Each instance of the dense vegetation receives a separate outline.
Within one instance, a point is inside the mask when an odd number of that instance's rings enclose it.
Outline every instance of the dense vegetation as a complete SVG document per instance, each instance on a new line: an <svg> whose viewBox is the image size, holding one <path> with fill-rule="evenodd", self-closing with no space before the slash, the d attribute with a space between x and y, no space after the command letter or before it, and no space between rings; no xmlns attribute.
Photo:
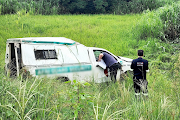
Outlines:
<svg viewBox="0 0 180 120"><path fill-rule="evenodd" d="M159 39L160 39L163 41L174 43L175 42L177 43L180 36L180 19L179 21L180 15L180 2L176 2L178 3L174 3L171 5L167 5L163 7L159 8L155 11L148 11L144 12L143 16L141 20L137 26L135 27L136 31L136 32L138 39L145 39L149 37L153 37Z"/></svg>
<svg viewBox="0 0 180 120"><path fill-rule="evenodd" d="M154 119L161 120L172 119L176 120L180 119L180 71L179 36L179 3L176 3L159 8L153 11L145 11L143 14L129 15L58 15L46 16L40 15L33 15L29 12L19 11L13 15L1 15L0 18L0 57L0 119L44 119L48 120L57 119L72 119L76 118L83 119L129 119L133 120L146 119ZM133 59L137 57L137 49L144 49L146 58L149 62L150 71L147 75L148 83L149 99L147 100L136 101L135 96L134 98L133 82L131 77L125 76L122 80L115 83L104 84L86 83L79 83L78 80L74 80L74 84L66 83L53 79L45 78L41 79L31 78L24 79L20 77L15 79L10 78L3 74L4 60L6 40L9 38L24 37L32 37L40 36L44 37L51 36L57 37L61 36L69 38L79 42L87 46L93 46L103 48L108 50L116 55L128 57Z"/></svg>
<svg viewBox="0 0 180 120"><path fill-rule="evenodd" d="M179 1L177 0L24 0L0 0L0 14L11 14L16 13L19 11L23 11L28 12L32 14L53 15L51 14L105 14L109 13L112 14L123 14L136 13L140 13L147 9L151 10L156 9L165 5L166 4L170 4L173 2Z"/></svg>

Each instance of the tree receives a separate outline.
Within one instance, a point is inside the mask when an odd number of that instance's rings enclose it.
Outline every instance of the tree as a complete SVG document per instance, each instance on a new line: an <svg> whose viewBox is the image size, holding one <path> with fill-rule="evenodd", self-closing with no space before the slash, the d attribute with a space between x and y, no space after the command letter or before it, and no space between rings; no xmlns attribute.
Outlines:
<svg viewBox="0 0 180 120"><path fill-rule="evenodd" d="M105 13L106 11L106 7L108 6L108 2L105 0L94 0L93 2L97 13Z"/></svg>
<svg viewBox="0 0 180 120"><path fill-rule="evenodd" d="M85 9L88 2L85 0L60 0L59 3L61 6L65 7L66 11L68 11L73 14L76 13L82 13L80 12L84 10L82 9Z"/></svg>

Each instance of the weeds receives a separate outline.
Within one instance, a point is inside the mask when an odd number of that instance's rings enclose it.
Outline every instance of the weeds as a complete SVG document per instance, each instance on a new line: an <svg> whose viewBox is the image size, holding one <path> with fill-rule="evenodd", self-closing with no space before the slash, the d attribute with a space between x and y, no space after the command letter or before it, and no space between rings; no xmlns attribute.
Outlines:
<svg viewBox="0 0 180 120"><path fill-rule="evenodd" d="M27 89L27 85L28 79L27 79L23 82L22 78L19 78L19 91L18 95L14 95L13 93L7 90L7 93L12 97L8 100L11 101L13 101L13 103L9 103L8 105L0 105L0 106L5 108L9 110L14 113L14 114L18 119L23 120L27 119L31 119L30 116L34 113L45 109L35 108L34 107L36 103L35 100L33 103L33 99L38 93L39 92L35 92L36 88L38 87L42 80L36 85L35 82L36 84L37 79L35 79L33 83L29 89L28 91ZM30 106L27 105L30 104Z"/></svg>
<svg viewBox="0 0 180 120"><path fill-rule="evenodd" d="M151 37L155 38L160 39L163 41L167 42L167 43L176 41L176 39L179 39L179 33L180 35L179 26L179 15L180 11L179 10L180 2L176 2L178 3L172 3L172 5L167 5L163 7L157 9L157 10L152 11L146 10L148 11L144 12L142 19L139 22L135 27L133 30L133 32L139 40L140 39L148 39L146 38ZM136 28L136 32L135 30Z"/></svg>
<svg viewBox="0 0 180 120"><path fill-rule="evenodd" d="M90 100L92 99L88 100L87 98L91 98L91 96L83 92L83 87L89 86L90 84L86 82L82 83L83 82L79 82L75 80L74 80L72 85L73 89L72 90L74 91L69 91L68 95L69 99L69 101L66 101L70 103L72 108L73 108L74 119L76 118L81 119L82 117L82 113L86 106L86 104L82 104L84 101L85 99L87 104L92 101ZM69 81L65 83L69 83L72 81Z"/></svg>
<svg viewBox="0 0 180 120"><path fill-rule="evenodd" d="M0 15L0 28L0 38L1 44L0 61L0 98L0 119L44 119L48 120L57 119L126 119L134 120L145 119L179 119L180 110L179 99L180 98L179 91L179 63L178 44L176 52L171 45L160 41L160 39L149 38L142 40L140 39L136 40L134 36L138 35L141 28L135 29L138 33L133 36L131 33L132 28L143 15L126 15L122 16L110 15L77 15L45 16L38 15L38 16L20 14L22 15ZM149 62L150 71L147 75L149 99L146 101L143 100L139 102L135 100L133 86L132 75L125 75L122 81L115 83L102 83L100 84L90 83L90 86L81 84L74 81L74 84L64 83L54 79L50 79L46 78L40 79L31 78L26 80L19 78L13 80L3 75L4 60L6 40L9 38L22 37L30 37L33 36L63 36L74 40L87 46L98 47L106 49L118 56L127 56L131 58L137 58L137 49L144 49L146 58ZM157 16L155 11L152 13L147 13L146 17L150 16L154 16L155 20L148 19L150 23L143 23L146 25L144 31L150 33L145 35L153 34L157 35L155 27L158 26L164 25L161 19ZM156 21L161 24L156 24ZM161 33L157 30L160 35Z"/></svg>
<svg viewBox="0 0 180 120"><path fill-rule="evenodd" d="M1 100L0 111L4 111L6 114L1 114L0 118L29 119L38 118L49 119L66 119L70 118L75 119L75 118L82 119L103 119L101 120L110 119L163 119L178 118L178 112L173 112L179 110L178 102L171 102L178 100L177 94L171 94L171 89L167 89L166 87L176 87L177 90L179 86L172 86L171 82L166 80L164 75L157 71L151 72L151 77L147 76L149 84L148 87L149 95L149 99L145 101L136 101L134 95L134 91L135 90L131 89L132 83L131 79L127 79L130 84L128 85L126 81L119 83L120 82L99 85L100 84L91 83L91 87L90 85L85 83L84 84L74 81L72 85L68 82L66 83L58 82L57 80L41 79L36 79L32 78L23 82L20 78L14 81L16 84L18 80L18 85L14 84L7 88L0 93L7 91L7 95L4 96L3 100ZM18 90L16 93L12 87ZM7 82L2 84L8 85ZM8 79L5 81L9 81Z"/></svg>

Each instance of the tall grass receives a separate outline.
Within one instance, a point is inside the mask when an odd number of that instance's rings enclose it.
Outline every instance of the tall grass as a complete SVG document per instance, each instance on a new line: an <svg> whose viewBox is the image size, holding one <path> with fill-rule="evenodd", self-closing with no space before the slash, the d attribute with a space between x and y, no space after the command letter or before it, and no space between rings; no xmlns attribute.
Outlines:
<svg viewBox="0 0 180 120"><path fill-rule="evenodd" d="M12 116L12 118L17 119L23 120L30 119L31 114L40 110L44 110L39 108L34 108L34 107L36 103L33 99L36 95L39 92L35 92L36 88L37 88L41 81L36 86L36 78L34 81L30 87L31 88L27 88L27 84L28 80L25 81L21 78L18 78L21 80L17 80L19 81L18 94L16 95L12 93L14 91L11 91L11 92L7 90L8 91L2 91L5 92L8 94L7 97L11 101L6 102L9 104L5 105L0 105L0 107L6 108L9 113L8 117L12 115L16 115L14 116ZM8 96L9 95L11 97L8 97ZM6 79L8 79L7 77ZM23 84L23 80L24 82ZM29 104L31 105L28 105Z"/></svg>
<svg viewBox="0 0 180 120"><path fill-rule="evenodd" d="M134 96L134 91L132 87L132 82L128 81L114 83L104 84L98 84L90 83L90 86L79 84L75 84L63 83L59 82L61 81L48 79L46 78L37 80L33 79L28 80L24 81L26 83L21 83L20 79L14 79L13 81L8 78L4 77L5 79L3 85L6 86L9 84L12 84L1 92L2 98L0 107L1 115L0 114L1 119L19 119L23 118L34 119L73 119L77 118L82 119L122 119L138 119L179 119L179 111L178 100L177 93L173 92L174 87L172 82L166 79L165 75L158 71L149 73L154 77L148 76L149 86L148 85L149 95L149 99L145 100L137 101ZM81 93L78 95L78 86L80 85L79 89ZM18 85L17 82L27 86ZM7 107L12 109L4 109ZM30 95L28 98L28 94Z"/></svg>
<svg viewBox="0 0 180 120"><path fill-rule="evenodd" d="M180 2L176 2L178 3L172 3L171 5L167 5L163 7L157 9L157 10L152 11L146 10L148 11L144 12L142 19L139 22L134 29L138 31L134 31L134 34L138 36L136 37L140 39L145 39L149 37L152 37L160 39L163 41L177 43L179 38L180 31L179 30L179 16L180 10L179 12Z"/></svg>
<svg viewBox="0 0 180 120"><path fill-rule="evenodd" d="M19 14L17 15L8 15L0 16L1 18L1 27L6 26L4 29L1 29L1 38L0 40L3 41L3 45L2 43L3 48L5 47L5 43L6 39L11 38L17 37L44 36L63 36L74 40L88 46L92 46L99 47L107 49L117 55L125 55L125 52L129 52L130 55L133 52L126 49L131 43L127 41L129 41L130 32L131 26L133 26L140 17L140 15L127 15L123 16L103 15L77 15L79 16L74 15L52 16L33 16L28 14L24 15ZM113 48L111 47L114 46Z"/></svg>
<svg viewBox="0 0 180 120"><path fill-rule="evenodd" d="M42 15L34 16L27 14L29 13L21 14L20 13L15 15L0 15L0 29L0 45L1 49L0 54L0 73L0 119L44 119L48 120L57 119L105 119L129 119L133 120L146 119L179 119L180 114L179 97L180 96L179 91L179 55L173 54L174 48L170 45L160 41L159 39L149 38L145 40L136 40L132 32L132 27L141 19L142 15L126 15L122 16L112 15L82 15L40 16ZM150 72L147 75L148 82L149 99L145 100L137 101L134 96L133 82L131 77L126 77L122 80L116 83L110 83L94 84L96 83L82 84L74 81L74 84L67 83L63 83L58 80L46 78L38 79L33 78L24 80L21 77L14 79L9 78L3 74L4 60L6 40L9 38L24 37L38 37L52 36L57 37L66 37L74 40L88 46L92 46L104 48L117 55L125 56L131 58L137 58L137 49L144 49L146 57L149 61Z"/></svg>

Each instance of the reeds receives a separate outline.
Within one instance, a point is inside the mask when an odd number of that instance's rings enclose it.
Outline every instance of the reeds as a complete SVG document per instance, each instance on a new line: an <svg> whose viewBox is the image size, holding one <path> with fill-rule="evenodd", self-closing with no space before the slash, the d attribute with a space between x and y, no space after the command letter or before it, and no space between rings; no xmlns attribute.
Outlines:
<svg viewBox="0 0 180 120"><path fill-rule="evenodd" d="M48 120L57 119L74 119L80 116L79 119L129 119L133 120L146 119L179 119L180 112L179 97L180 99L179 89L179 54L175 53L172 46L168 44L160 42L160 39L149 38L145 40L136 40L131 33L132 28L143 15L126 15L122 16L110 15L78 15L46 16L40 16L42 15L35 16L25 14L27 15L4 15L0 16L1 21L0 22L0 34L1 47L0 58L0 99L0 119L44 119ZM33 78L25 80L20 77L16 79L11 79L3 75L4 60L6 40L9 38L20 37L27 37L30 36L63 36L69 38L86 45L87 46L92 46L104 48L117 55L126 56L132 58L137 58L137 49L144 49L146 57L145 57L149 62L150 71L147 75L149 96L148 100L137 101L134 96L133 82L132 77L125 76L121 82L105 84L107 83L96 84L92 82L90 86L79 85L82 87L74 86L71 84L60 82L59 80L46 78L38 79ZM78 97L82 99L77 104ZM148 13L148 15L154 15L154 13Z"/></svg>

